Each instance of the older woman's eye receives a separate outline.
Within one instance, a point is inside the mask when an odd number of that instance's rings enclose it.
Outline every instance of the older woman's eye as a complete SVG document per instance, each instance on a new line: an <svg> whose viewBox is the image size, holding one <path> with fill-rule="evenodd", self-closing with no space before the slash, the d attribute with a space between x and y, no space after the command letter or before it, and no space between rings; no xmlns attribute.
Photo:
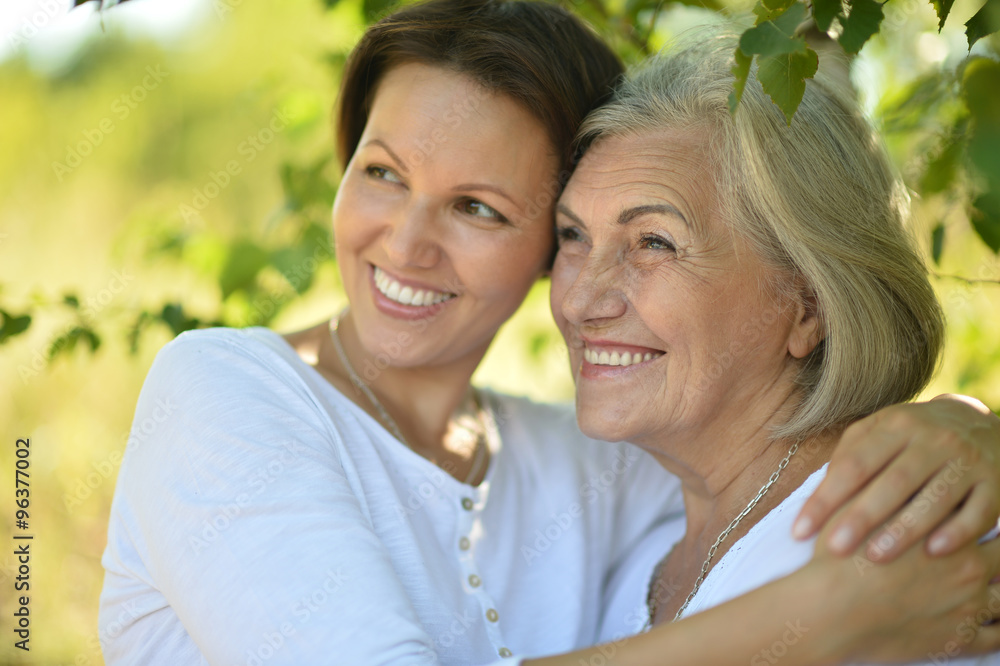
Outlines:
<svg viewBox="0 0 1000 666"><path fill-rule="evenodd" d="M671 241L660 236L652 234L646 234L641 237L639 245L644 249L661 250L676 251L676 245Z"/></svg>
<svg viewBox="0 0 1000 666"><path fill-rule="evenodd" d="M372 165L365 168L365 173L372 178L389 182L398 183L402 182L400 178L390 169L380 166Z"/></svg>
<svg viewBox="0 0 1000 666"><path fill-rule="evenodd" d="M464 213L471 216L486 219L491 219L506 223L508 220L501 214L489 206L475 199L465 199L459 203L459 209Z"/></svg>
<svg viewBox="0 0 1000 666"><path fill-rule="evenodd" d="M557 227L556 233L558 244L561 246L566 243L574 242L582 240L582 236L576 227Z"/></svg>

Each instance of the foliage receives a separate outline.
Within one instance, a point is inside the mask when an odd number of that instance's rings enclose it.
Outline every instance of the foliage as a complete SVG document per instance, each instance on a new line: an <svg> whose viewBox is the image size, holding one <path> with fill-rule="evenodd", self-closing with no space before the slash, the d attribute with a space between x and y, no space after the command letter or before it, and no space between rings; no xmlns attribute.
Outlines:
<svg viewBox="0 0 1000 666"><path fill-rule="evenodd" d="M293 297L308 289L319 263L306 261L316 249L330 245L323 219L335 193L326 173L332 155L328 152L304 167L286 161L279 169L285 199L280 215L293 218L299 232L285 243L265 248L250 238L232 238L216 275L221 297L214 314L190 316L178 300L135 311L126 332L131 350L137 351L144 332L153 325L166 326L174 335L194 327L221 325L269 324ZM965 104L961 111L951 113L950 125L942 130L941 146L918 181L918 192L927 195L939 194L966 200L972 228L993 252L1000 252L1000 67L992 50L988 56L970 56L953 71L940 71L915 84L909 94L900 97L898 113L910 104L918 114L933 115L940 105L925 95L929 88L949 96L958 93ZM797 0L757 0L753 10L756 22L742 33L734 58L734 89L730 99L731 112L737 113L742 92L752 71L791 125L805 88L805 80L813 77L820 66L815 41L828 47L832 35L844 55L852 56L879 32L884 17L882 5L875 0L815 0L810 4ZM658 19L667 3L663 0L629 0L619 7L611 0L579 0L574 8L606 35L628 61L635 61L651 52ZM969 48L1000 27L1000 0L990 0L966 23ZM87 323L75 322L50 347L49 357L72 350L78 340L85 340L92 351L100 347L100 334ZM32 312L14 313L1 309L0 344L29 330ZM361 0L363 20L369 23L393 8L393 0ZM190 236L180 233L163 239L163 254L183 255ZM941 223L932 230L932 257L938 262L946 239ZM931 0L943 29L955 0ZM285 277L284 290L275 291L266 278L269 272ZM724 8L713 0L681 0L720 11ZM102 8L127 1L74 0L74 6L95 2ZM191 205L181 207L186 223L200 216ZM320 0L327 10L336 7L341 0ZM66 293L63 304L78 303L74 294Z"/></svg>

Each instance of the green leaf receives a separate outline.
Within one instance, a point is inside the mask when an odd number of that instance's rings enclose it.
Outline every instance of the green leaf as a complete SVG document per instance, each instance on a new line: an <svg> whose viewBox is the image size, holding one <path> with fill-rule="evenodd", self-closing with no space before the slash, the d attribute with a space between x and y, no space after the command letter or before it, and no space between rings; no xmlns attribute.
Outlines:
<svg viewBox="0 0 1000 666"><path fill-rule="evenodd" d="M78 297L74 294L65 294L63 297L63 304L64 304L74 309L79 309L79 301Z"/></svg>
<svg viewBox="0 0 1000 666"><path fill-rule="evenodd" d="M939 33L944 25L947 17L955 0L931 0L931 3L934 7L938 17L939 17Z"/></svg>
<svg viewBox="0 0 1000 666"><path fill-rule="evenodd" d="M988 247L995 253L1000 253L1000 193L992 192L978 197L974 200L971 220L973 228Z"/></svg>
<svg viewBox="0 0 1000 666"><path fill-rule="evenodd" d="M846 18L841 18L841 23L843 27L843 32L838 39L841 45L847 53L858 53L870 37L878 32L884 16L881 3L871 0L849 0L850 12Z"/></svg>
<svg viewBox="0 0 1000 666"><path fill-rule="evenodd" d="M928 163L925 171L921 178L919 186L920 192L925 195L942 192L948 189L954 181L963 151L964 143L961 138L966 134L956 132L946 140L945 144L939 153Z"/></svg>
<svg viewBox="0 0 1000 666"><path fill-rule="evenodd" d="M803 38L795 36L795 30L804 19L806 14L806 6L800 2L796 2L775 19L766 21L745 31L740 38L739 47L746 55L774 56L802 50L806 46Z"/></svg>
<svg viewBox="0 0 1000 666"><path fill-rule="evenodd" d="M771 10L785 11L793 4L795 0L759 0L766 7Z"/></svg>
<svg viewBox="0 0 1000 666"><path fill-rule="evenodd" d="M147 311L143 310L138 316L136 320L129 330L127 336L127 340L129 347L130 354L135 355L138 351L141 334L148 325L153 322L155 318Z"/></svg>
<svg viewBox="0 0 1000 666"><path fill-rule="evenodd" d="M970 113L971 127L967 151L972 171L980 183L979 194L973 202L972 221L973 228L984 242L996 253L1000 247L1000 63L988 58L971 58L963 71L962 94Z"/></svg>
<svg viewBox="0 0 1000 666"><path fill-rule="evenodd" d="M186 317L183 311L183 306L179 304L172 303L164 305L159 318L168 325L175 336L185 331L193 329L198 327L200 323L198 319Z"/></svg>
<svg viewBox="0 0 1000 666"><path fill-rule="evenodd" d="M945 231L944 223L939 222L932 231L932 259L936 265L940 265L940 259L942 254Z"/></svg>
<svg viewBox="0 0 1000 666"><path fill-rule="evenodd" d="M387 13L389 9L395 6L395 0L363 0L362 4L365 18L368 23L374 22Z"/></svg>
<svg viewBox="0 0 1000 666"><path fill-rule="evenodd" d="M219 280L223 301L237 289L246 289L254 283L257 273L268 263L269 255L265 250L249 240L240 240L230 247L226 262L220 275Z"/></svg>
<svg viewBox="0 0 1000 666"><path fill-rule="evenodd" d="M785 9L775 10L769 9L759 0L758 1L753 9L753 12L757 17L755 24L759 26L761 24L768 21L772 21L780 16L784 13Z"/></svg>
<svg viewBox="0 0 1000 666"><path fill-rule="evenodd" d="M744 53L740 48L736 48L734 55L735 61L731 71L735 78L733 91L729 95L729 110L731 114L735 114L743 93L749 72L753 57Z"/></svg>
<svg viewBox="0 0 1000 666"><path fill-rule="evenodd" d="M813 77L818 69L818 55L811 49L805 46L804 51L759 58L757 77L766 92L785 115L787 123L791 125L792 119L804 93L805 87L805 79Z"/></svg>
<svg viewBox="0 0 1000 666"><path fill-rule="evenodd" d="M1000 29L1000 0L987 0L983 7L965 23L969 49L971 50L974 44L980 39Z"/></svg>
<svg viewBox="0 0 1000 666"><path fill-rule="evenodd" d="M833 19L841 14L842 10L842 5L840 0L813 0L813 17L819 30L826 33L830 29Z"/></svg>
<svg viewBox="0 0 1000 666"><path fill-rule="evenodd" d="M0 343L4 343L10 338L23 333L28 329L32 320L31 315L12 315L4 310L0 310L0 316L3 320L3 324L0 327Z"/></svg>
<svg viewBox="0 0 1000 666"><path fill-rule="evenodd" d="M101 339L93 330L88 327L84 327L76 326L53 341L48 350L48 357L50 361L61 353L68 353L75 349L78 342L82 340L86 342L90 347L91 352L95 352L101 345Z"/></svg>

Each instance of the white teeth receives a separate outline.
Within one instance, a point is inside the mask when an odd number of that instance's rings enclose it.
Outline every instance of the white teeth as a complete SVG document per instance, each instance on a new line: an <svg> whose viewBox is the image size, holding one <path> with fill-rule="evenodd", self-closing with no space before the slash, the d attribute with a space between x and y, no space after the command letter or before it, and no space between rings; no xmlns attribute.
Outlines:
<svg viewBox="0 0 1000 666"><path fill-rule="evenodd" d="M616 352L598 351L586 348L584 350L584 359L588 362L595 365L614 366L626 366L635 365L652 359L663 354L644 353L646 354L637 353L631 354L628 352Z"/></svg>
<svg viewBox="0 0 1000 666"><path fill-rule="evenodd" d="M413 306L422 306L436 304L454 298L454 294L421 289L415 290L409 286L405 286L390 277L379 268L374 268L374 281L379 291L389 299L401 304Z"/></svg>
<svg viewBox="0 0 1000 666"><path fill-rule="evenodd" d="M383 293L391 300L398 300L399 295L401 290L401 286L399 282L392 281L387 290Z"/></svg>

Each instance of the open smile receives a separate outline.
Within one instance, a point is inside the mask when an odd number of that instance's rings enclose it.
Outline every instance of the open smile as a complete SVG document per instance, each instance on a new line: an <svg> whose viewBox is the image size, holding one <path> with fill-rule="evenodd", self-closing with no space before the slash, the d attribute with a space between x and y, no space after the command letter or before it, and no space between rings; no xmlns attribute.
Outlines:
<svg viewBox="0 0 1000 666"><path fill-rule="evenodd" d="M396 304L417 308L436 305L455 298L457 294L450 292L436 290L426 287L417 287L409 285L405 285L377 266L373 266L373 279L376 289L387 299Z"/></svg>

